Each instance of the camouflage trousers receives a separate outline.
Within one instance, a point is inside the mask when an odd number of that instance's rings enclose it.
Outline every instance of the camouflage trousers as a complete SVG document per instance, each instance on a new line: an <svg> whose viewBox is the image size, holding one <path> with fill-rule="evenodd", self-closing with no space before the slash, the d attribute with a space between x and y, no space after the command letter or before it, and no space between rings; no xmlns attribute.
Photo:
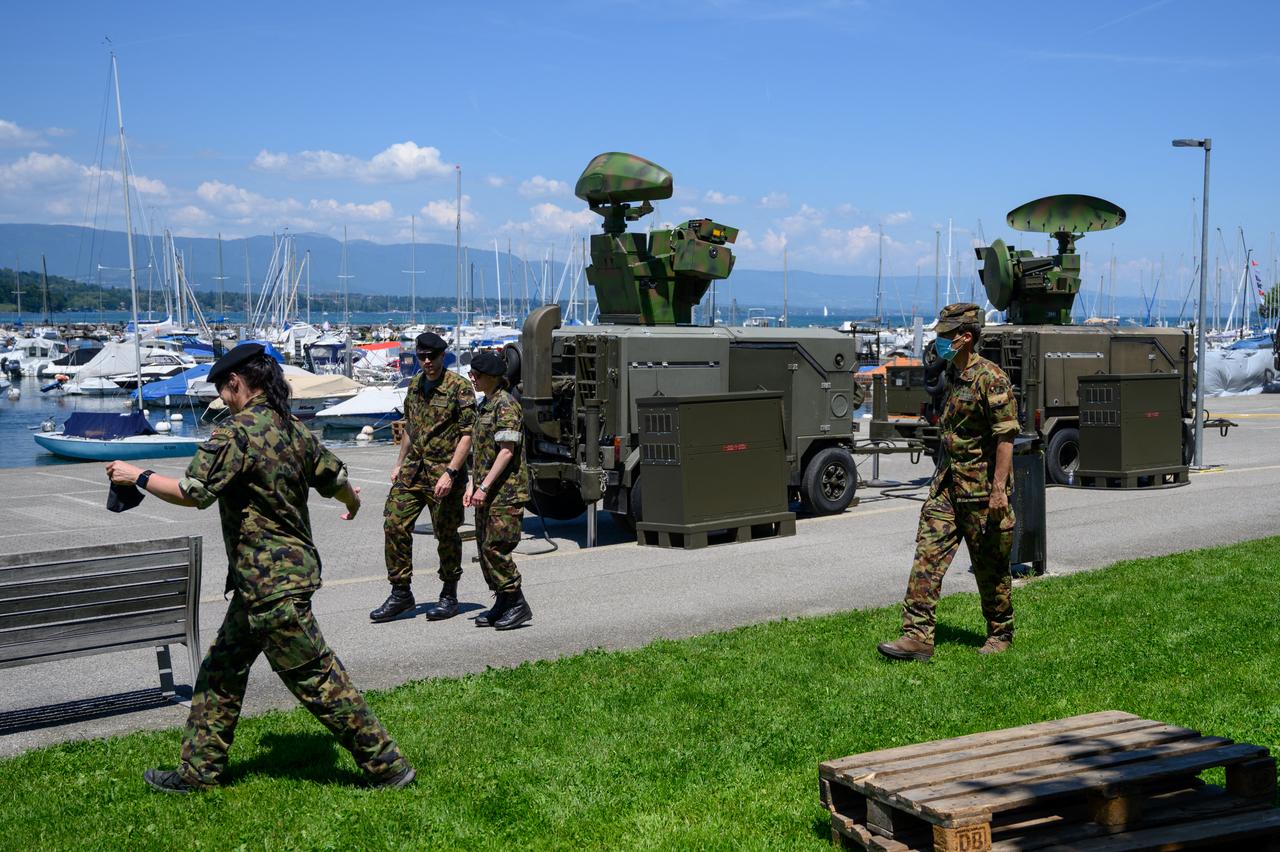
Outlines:
<svg viewBox="0 0 1280 852"><path fill-rule="evenodd" d="M513 592L520 588L521 576L511 555L520 541L522 530L523 505L507 505L484 506L477 509L475 516L477 543L483 575L490 590L494 592Z"/></svg>
<svg viewBox="0 0 1280 852"><path fill-rule="evenodd" d="M225 771L251 668L258 655L262 653L291 692L352 754L358 766L372 777L397 776L408 766L398 748L351 681L340 660L327 645L314 618L308 596L285 597L250 611L240 594L235 594L216 638L203 661L194 687L191 708L183 735L180 773L190 784L217 785Z"/></svg>
<svg viewBox="0 0 1280 852"><path fill-rule="evenodd" d="M444 500L437 500L432 492L435 484L447 466L442 463L437 465L424 465L422 473L411 482L396 481L392 486L384 507L384 536L385 558L389 581L393 585L410 585L413 573L413 529L424 507L429 509L436 540L439 564L438 575L442 581L458 580L463 574L461 561L462 541L458 530L463 521L463 482L457 482Z"/></svg>
<svg viewBox="0 0 1280 852"><path fill-rule="evenodd" d="M942 582L963 537L967 546L979 592L988 635L1011 639L1014 626L1009 559L1012 545L1014 518L1012 507L1002 512L992 513L985 498L975 501L953 501L949 488L944 486L928 498L921 511L915 554L903 608L903 635L922 642L933 643L936 618L936 605L941 593Z"/></svg>

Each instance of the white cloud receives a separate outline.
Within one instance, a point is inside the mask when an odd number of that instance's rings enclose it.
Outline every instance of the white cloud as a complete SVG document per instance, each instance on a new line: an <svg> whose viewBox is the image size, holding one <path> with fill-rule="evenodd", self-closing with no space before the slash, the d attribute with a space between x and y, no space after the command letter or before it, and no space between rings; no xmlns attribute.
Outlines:
<svg viewBox="0 0 1280 852"><path fill-rule="evenodd" d="M536 198L568 195L570 189L567 183L552 179L545 178L540 175L535 176L521 183L518 192L526 198Z"/></svg>
<svg viewBox="0 0 1280 852"><path fill-rule="evenodd" d="M776 224L785 232L789 231L800 232L813 229L822 224L824 220L823 212L807 204L803 204L793 215L776 220Z"/></svg>
<svg viewBox="0 0 1280 852"><path fill-rule="evenodd" d="M507 178L497 175L488 175L485 179L488 186L495 188L503 188L508 182Z"/></svg>
<svg viewBox="0 0 1280 852"><path fill-rule="evenodd" d="M119 179L118 173L80 164L63 155L33 152L12 163L0 165L0 192L8 193L63 190L68 191L89 190L89 181L103 178L114 181ZM131 175L132 190L138 194L164 197L168 191L164 182L139 175Z"/></svg>
<svg viewBox="0 0 1280 852"><path fill-rule="evenodd" d="M381 182L407 182L446 175L453 171L452 166L441 161L441 153L436 147L416 145L412 140L391 145L368 160L326 150L304 151L294 154L261 150L252 163L253 167L261 171L281 173L293 178L348 178L370 183Z"/></svg>
<svg viewBox="0 0 1280 852"><path fill-rule="evenodd" d="M839 205L835 208L835 211L838 215L845 216L855 215L859 213L859 209L851 203L846 202Z"/></svg>
<svg viewBox="0 0 1280 852"><path fill-rule="evenodd" d="M785 233L776 232L772 229L768 229L761 241L760 246L763 251L772 255L780 254L786 246L788 241Z"/></svg>
<svg viewBox="0 0 1280 852"><path fill-rule="evenodd" d="M311 230L319 232L335 232L338 227L350 223L376 223L390 221L395 217L392 205L384 199L365 204L338 201L334 199L311 199L305 202L295 198L272 198L237 186L216 181L205 181L196 189L196 196L208 209L193 208L182 214L194 220L202 219L201 214L248 228L273 229L284 226L299 230Z"/></svg>
<svg viewBox="0 0 1280 852"><path fill-rule="evenodd" d="M420 213L426 220L441 228L452 227L456 225L458 213L458 202L454 199L440 199L429 202L421 208ZM464 226L469 226L477 222L477 217L471 210L471 196L463 194L462 199L461 219Z"/></svg>
<svg viewBox="0 0 1280 852"><path fill-rule="evenodd" d="M823 229L820 234L820 242L811 250L814 255L843 263L853 262L867 255L876 253L881 236L879 230L868 225L862 225L847 229ZM898 254L907 248L905 244L896 241L886 234L883 238L885 254Z"/></svg>
<svg viewBox="0 0 1280 852"><path fill-rule="evenodd" d="M727 195L715 190L708 190L703 197L703 202L715 205L730 205L740 203L742 199L738 196L734 195Z"/></svg>
<svg viewBox="0 0 1280 852"><path fill-rule="evenodd" d="M184 205L170 213L170 218L174 225L179 227L198 228L207 227L215 221L213 216L201 208L194 205Z"/></svg>
<svg viewBox="0 0 1280 852"><path fill-rule="evenodd" d="M22 127L11 121L0 119L0 147L45 147L47 143L40 131Z"/></svg>
<svg viewBox="0 0 1280 852"><path fill-rule="evenodd" d="M682 216L692 218L698 216L700 211L696 207L688 206L679 206L676 212Z"/></svg>
<svg viewBox="0 0 1280 852"><path fill-rule="evenodd" d="M784 192L770 192L759 200L758 206L768 209L782 209L790 206L790 199L788 194Z"/></svg>
<svg viewBox="0 0 1280 852"><path fill-rule="evenodd" d="M600 220L598 215L586 208L575 210L568 210L550 202L542 202L531 207L529 217L521 222L509 221L499 228L499 232L518 233L526 236L542 238L558 238L570 233L579 233L593 230Z"/></svg>
<svg viewBox="0 0 1280 852"><path fill-rule="evenodd" d="M884 224L892 226L903 224L911 221L913 217L911 211L902 211L888 214L884 219Z"/></svg>
<svg viewBox="0 0 1280 852"><path fill-rule="evenodd" d="M308 209L314 212L319 212L338 220L386 221L392 218L394 214L393 208L388 201L382 200L366 204L360 204L348 202L342 203L333 199L313 200L309 202Z"/></svg>

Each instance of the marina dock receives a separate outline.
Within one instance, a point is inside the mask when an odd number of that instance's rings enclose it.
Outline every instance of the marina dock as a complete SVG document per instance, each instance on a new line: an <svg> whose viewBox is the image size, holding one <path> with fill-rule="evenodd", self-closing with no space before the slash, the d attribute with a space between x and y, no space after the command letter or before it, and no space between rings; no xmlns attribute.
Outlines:
<svg viewBox="0 0 1280 852"><path fill-rule="evenodd" d="M355 522L340 521L341 506L312 494L312 519L324 566L324 586L313 601L324 634L362 689L386 689L411 680L461 674L574 654L591 648L635 648L658 638L677 638L785 617L798 617L893 604L901 599L911 559L920 502L863 488L858 506L838 516L800 519L796 536L689 552L638 547L622 529L602 514L600 547L584 552L585 520L547 523L553 551L537 518L529 515L517 557L535 617L530 627L504 634L474 629L469 620L491 603L469 541L464 548L463 615L435 624L420 617L373 625L366 615L386 594L381 516L395 450L386 444L338 449L365 501ZM1192 474L1189 486L1164 490L1098 492L1054 487L1048 491L1048 566L1051 577L1096 568L1124 559L1163 554L1273 535L1280 504L1280 396L1258 396L1209 399L1209 412L1240 424L1225 437L1207 429L1205 460L1222 467ZM121 516L106 512L107 481L99 464L0 469L0 547L16 552L182 535L204 536L201 624L206 648L226 610L222 594L226 566L216 508L202 512L170 506L153 497ZM154 687L155 657L144 650L9 669L0 696L0 756L67 740L181 725L186 709L174 705L12 731L17 712ZM252 674L245 710L251 714L297 704L261 659ZM433 539L418 536L414 592L421 608L438 593ZM880 477L903 482L920 480L932 471L927 459L914 467L902 456L887 456ZM947 593L974 590L963 547L945 581ZM179 475L186 462L169 459L148 465L166 475ZM184 654L174 653L178 683L191 684ZM1019 611L1019 619L1034 619L1034 612ZM894 492L922 497L923 490Z"/></svg>

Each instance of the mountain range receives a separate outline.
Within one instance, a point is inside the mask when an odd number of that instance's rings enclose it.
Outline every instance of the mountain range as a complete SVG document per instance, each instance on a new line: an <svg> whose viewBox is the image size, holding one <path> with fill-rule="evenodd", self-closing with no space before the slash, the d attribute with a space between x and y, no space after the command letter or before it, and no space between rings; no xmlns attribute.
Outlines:
<svg viewBox="0 0 1280 852"><path fill-rule="evenodd" d="M43 255L49 274L113 286L128 285L127 239L124 233L69 225L0 224L0 266L39 271ZM409 296L411 250L419 270L415 289L418 295L454 297L456 290L456 246L434 243L381 244L354 239L347 244L350 292ZM219 241L214 238L175 236L176 247L183 255L188 278L197 290L217 290L220 270L228 299L245 292L246 269L255 294L260 290L275 249L275 236L265 235ZM838 316L873 316L876 311L876 276L825 274L793 269L786 277L788 307L791 312L818 311L825 307ZM728 280L717 283L717 304L726 315L731 301L736 301L740 315L757 306L779 314L783 301L783 274L779 271L737 268ZM495 253L493 249L464 247L465 265L475 297L495 298L496 275L501 274L504 295L513 282L522 298L526 282L525 260L503 252ZM323 235L295 234L298 257L311 252L311 290L317 294L341 292L342 242ZM882 284L884 313L890 321L917 313L932 315L934 282L928 277L886 276ZM548 278L547 296L554 294L564 275L563 263L546 264L539 258L529 258L526 283L531 301L537 299L542 276ZM140 285L146 286L149 274L157 282L161 240L134 236ZM1127 316L1146 311L1141 299L1117 296L1118 310ZM981 301L981 287L965 280L960 294L967 299L974 290ZM566 279L559 297L567 300L569 283Z"/></svg>

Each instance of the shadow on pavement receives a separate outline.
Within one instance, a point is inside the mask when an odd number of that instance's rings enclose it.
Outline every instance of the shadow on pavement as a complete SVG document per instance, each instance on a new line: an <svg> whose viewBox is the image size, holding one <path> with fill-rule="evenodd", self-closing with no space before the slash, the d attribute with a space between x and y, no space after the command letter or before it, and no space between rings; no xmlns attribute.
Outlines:
<svg viewBox="0 0 1280 852"><path fill-rule="evenodd" d="M176 705L176 701L190 701L191 689L187 686L179 686L176 690L176 697L165 696L158 688L153 688L93 698L4 712L0 714L0 736L44 728L81 722L135 712Z"/></svg>

